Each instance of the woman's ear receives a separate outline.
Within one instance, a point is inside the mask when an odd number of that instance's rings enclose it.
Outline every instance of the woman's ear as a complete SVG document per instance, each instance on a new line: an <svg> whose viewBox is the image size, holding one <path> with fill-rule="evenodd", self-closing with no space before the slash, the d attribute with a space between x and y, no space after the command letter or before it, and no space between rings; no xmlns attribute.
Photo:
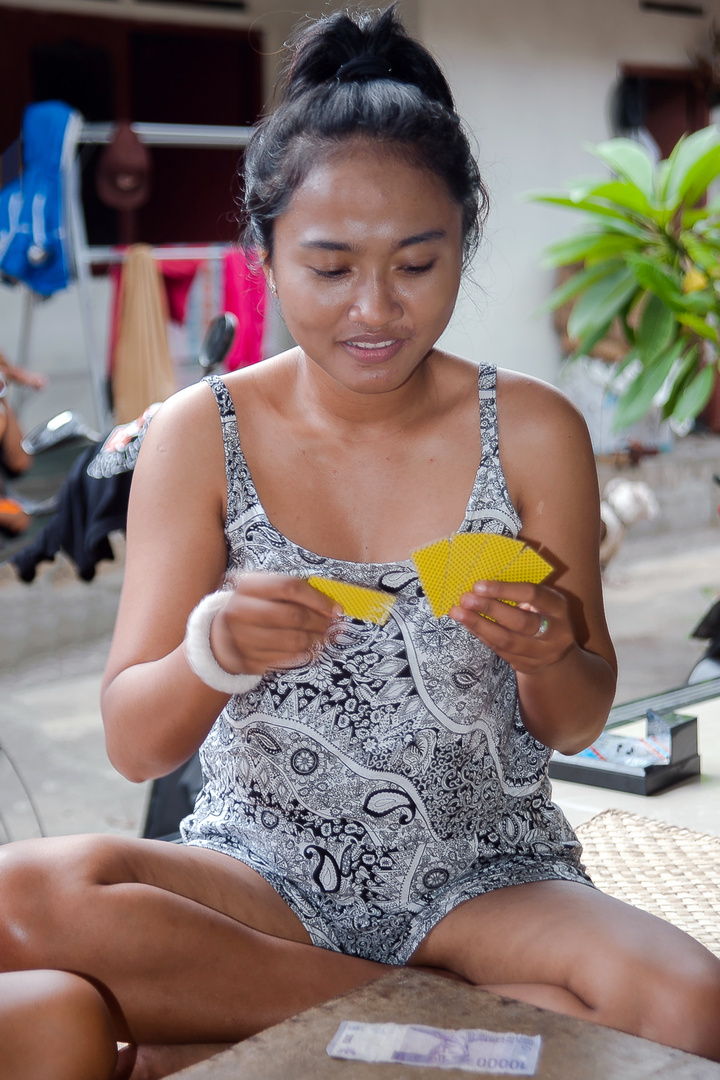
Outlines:
<svg viewBox="0 0 720 1080"><path fill-rule="evenodd" d="M269 289L273 296L277 299L277 289L269 255L267 252L262 252L260 260L261 264L267 283Z"/></svg>

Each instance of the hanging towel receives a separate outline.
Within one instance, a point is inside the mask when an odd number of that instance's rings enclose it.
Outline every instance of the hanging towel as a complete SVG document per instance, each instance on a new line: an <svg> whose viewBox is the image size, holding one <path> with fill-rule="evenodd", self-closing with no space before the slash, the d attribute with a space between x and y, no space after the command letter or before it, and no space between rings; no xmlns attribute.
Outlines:
<svg viewBox="0 0 720 1080"><path fill-rule="evenodd" d="M225 310L236 315L238 324L233 346L225 362L225 369L230 371L256 363L262 359L262 346L266 292L265 278L259 266L253 262L249 263L242 249L232 247L227 250L224 263L225 275Z"/></svg>
<svg viewBox="0 0 720 1080"><path fill-rule="evenodd" d="M66 233L64 203L66 196L64 180L68 174L82 120L81 115L62 102L46 101L29 105L24 112L22 131L22 173L0 191L0 272L11 280L24 282L36 293L47 297L66 287L72 275L72 265Z"/></svg>
<svg viewBox="0 0 720 1080"><path fill-rule="evenodd" d="M130 248L121 275L117 340L112 377L114 415L117 423L127 423L138 417L150 403L166 400L177 388L167 337L167 304L160 272L155 263L149 246L139 244Z"/></svg>
<svg viewBox="0 0 720 1080"><path fill-rule="evenodd" d="M173 322L185 324L188 294L198 270L204 264L204 260L188 259L164 259L152 256L162 275L167 304L168 318ZM119 330L119 306L120 302L122 266L115 264L108 269L111 288L110 321L108 340L108 374L112 377ZM114 250L126 252L128 248L118 247Z"/></svg>

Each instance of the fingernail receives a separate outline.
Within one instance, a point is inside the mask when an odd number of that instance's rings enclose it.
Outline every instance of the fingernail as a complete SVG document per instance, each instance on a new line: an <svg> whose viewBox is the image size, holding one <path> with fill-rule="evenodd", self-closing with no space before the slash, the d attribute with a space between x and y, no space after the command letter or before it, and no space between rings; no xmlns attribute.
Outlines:
<svg viewBox="0 0 720 1080"><path fill-rule="evenodd" d="M338 604L334 604L332 610L332 614L333 618L338 618L343 615L343 608Z"/></svg>
<svg viewBox="0 0 720 1080"><path fill-rule="evenodd" d="M481 581L482 582L474 582L472 589L474 593L483 594L487 592L488 588L486 583Z"/></svg>

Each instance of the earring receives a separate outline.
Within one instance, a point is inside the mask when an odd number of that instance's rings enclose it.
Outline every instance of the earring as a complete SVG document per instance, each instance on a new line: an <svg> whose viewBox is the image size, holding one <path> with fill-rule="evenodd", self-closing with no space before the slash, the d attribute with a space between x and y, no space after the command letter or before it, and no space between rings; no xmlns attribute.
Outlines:
<svg viewBox="0 0 720 1080"><path fill-rule="evenodd" d="M269 277L268 280L268 284L272 295L276 298L278 297L277 288L274 279Z"/></svg>

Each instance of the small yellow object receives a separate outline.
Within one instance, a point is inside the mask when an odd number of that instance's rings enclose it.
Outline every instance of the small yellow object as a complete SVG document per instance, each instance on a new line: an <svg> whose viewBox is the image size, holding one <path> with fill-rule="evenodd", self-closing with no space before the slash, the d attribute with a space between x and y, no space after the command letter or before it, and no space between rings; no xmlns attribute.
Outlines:
<svg viewBox="0 0 720 1080"><path fill-rule="evenodd" d="M475 581L488 580L540 583L554 569L548 562L521 541L495 534L471 533L459 533L413 552L412 558L434 615L438 617L445 615L457 604L461 595L471 590Z"/></svg>
<svg viewBox="0 0 720 1080"><path fill-rule="evenodd" d="M396 598L389 593L359 586L337 580L315 576L311 576L307 581L311 586L339 603L343 608L344 614L354 619L383 625L388 619Z"/></svg>
<svg viewBox="0 0 720 1080"><path fill-rule="evenodd" d="M703 289L708 283L708 276L696 268L693 268L686 272L682 280L682 291L686 294Z"/></svg>

